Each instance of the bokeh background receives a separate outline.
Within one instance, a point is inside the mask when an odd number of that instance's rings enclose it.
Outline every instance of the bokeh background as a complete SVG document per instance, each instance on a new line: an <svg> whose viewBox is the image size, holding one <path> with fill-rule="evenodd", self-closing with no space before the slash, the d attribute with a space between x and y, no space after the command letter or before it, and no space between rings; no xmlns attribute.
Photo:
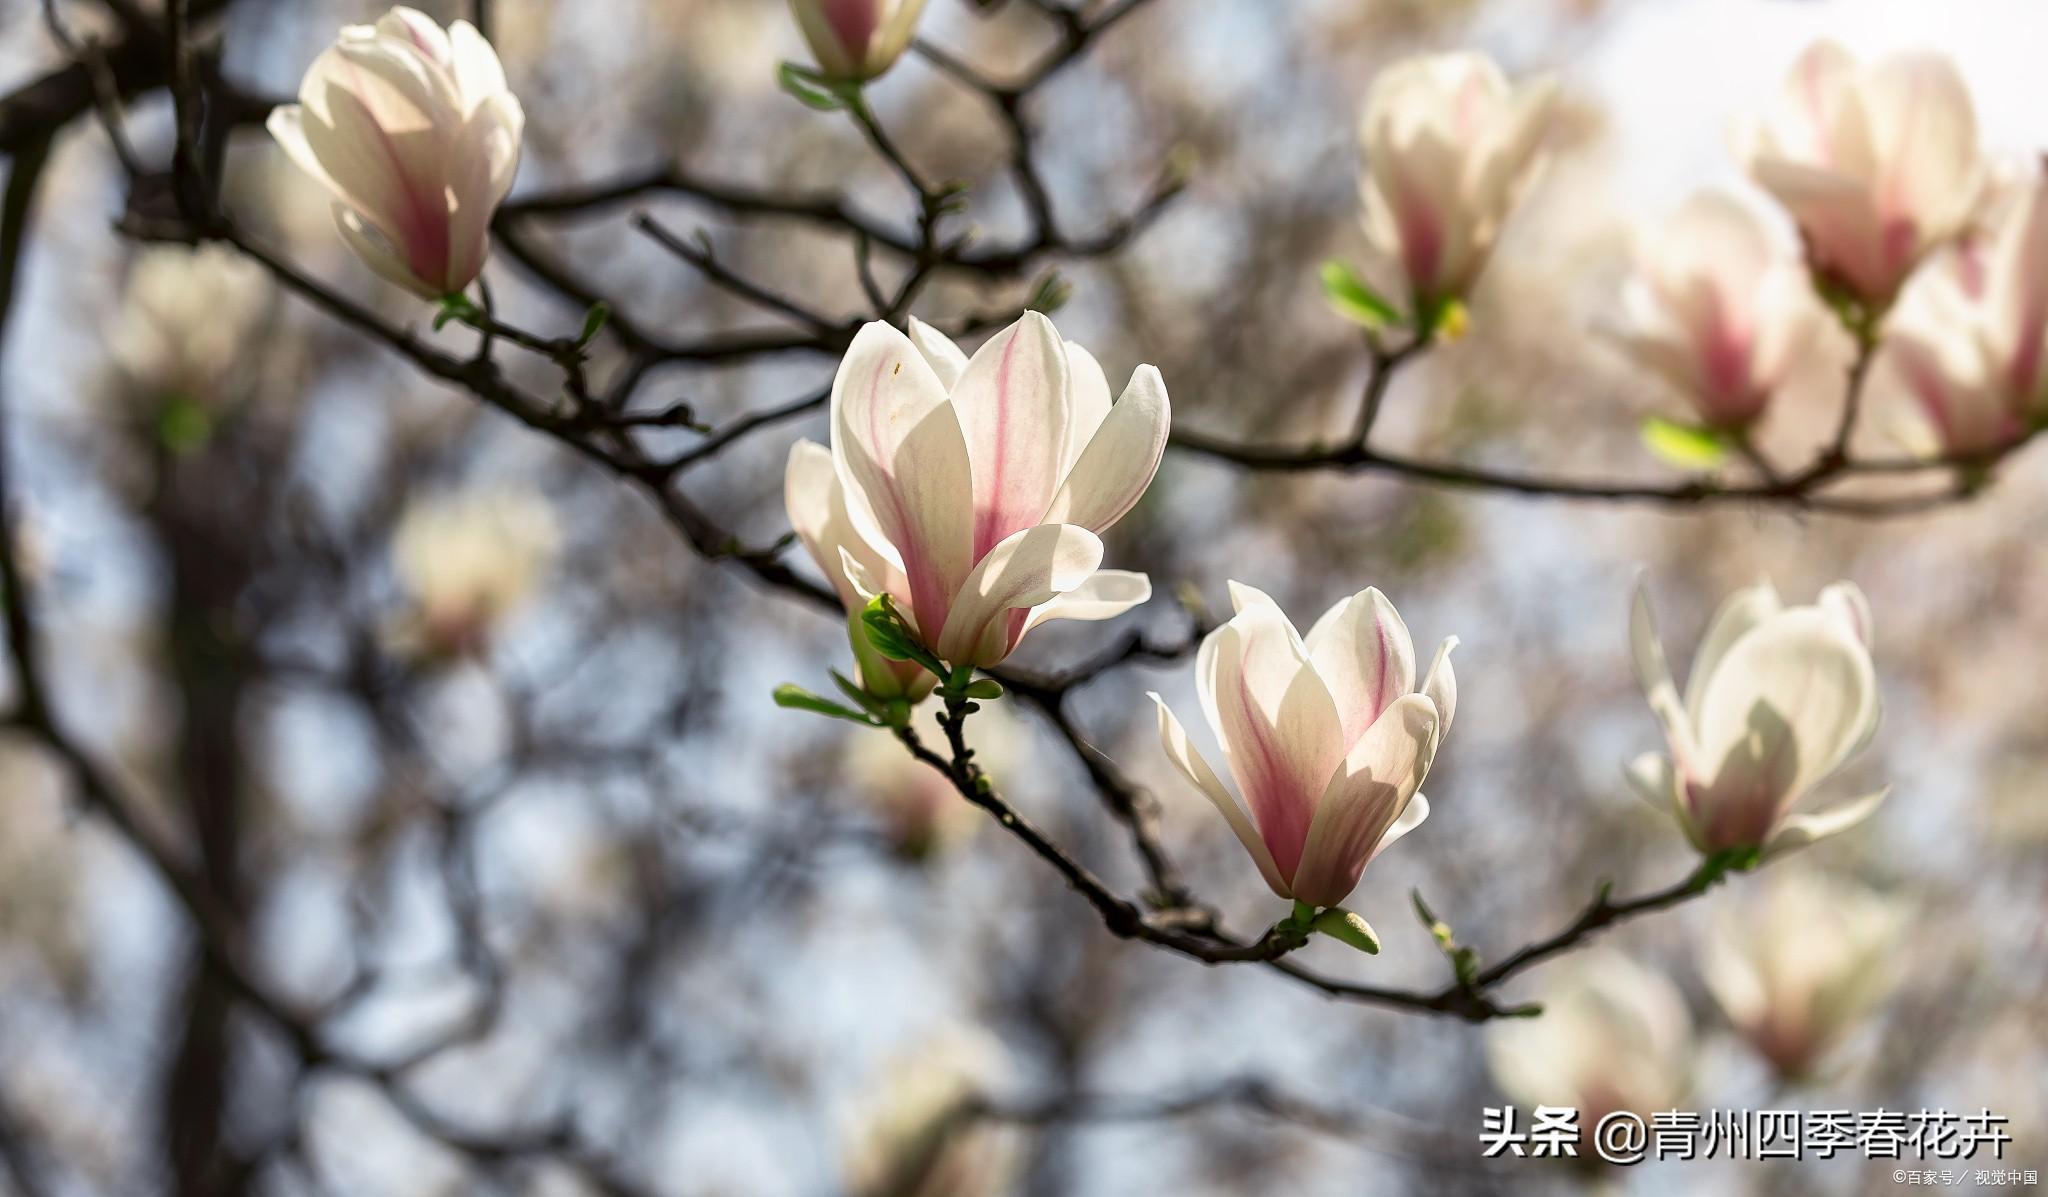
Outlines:
<svg viewBox="0 0 2048 1197"><path fill-rule="evenodd" d="M1870 1193L1891 1188L1892 1161L1665 1162L1626 1170L1479 1157L1480 1108L1511 1100L1498 1028L1330 1002L1262 968L1204 966L1111 937L1054 875L879 736L771 706L775 683L819 684L845 654L842 625L697 555L619 478L442 384L285 293L233 251L140 244L115 232L128 188L104 130L81 120L56 145L0 367L10 423L8 493L60 723L206 861L263 978L369 1069L310 1068L208 977L197 939L156 876L30 739L0 737L0 1128L0 1193L874 1194L960 1093L1067 1108L1059 1117L954 1124L933 1193ZM1888 727L1841 787L1892 785L1892 799L1860 830L1600 941L1669 984L1682 1013L1663 1059L1675 1108L1990 1109L2011 1118L2007 1166L2048 1168L2048 537L2048 473L2026 453L1970 504L1881 523L1749 508L1677 509L1447 493L1377 476L1257 476L1173 451L1144 502L1109 537L1111 564L1150 571L1159 597L1127 621L1170 643L1238 577L1271 591L1301 622L1369 583L1391 595L1421 643L1459 634L1460 717L1430 779L1431 820L1373 867L1352 903L1385 939L1376 959L1319 940L1305 959L1358 980L1433 989L1447 970L1409 903L1418 888L1465 941L1496 957L1563 924L1608 879L1624 894L1672 883L1692 865L1682 836L1625 790L1619 765L1658 739L1627 668L1626 601L1643 570L1679 660L1723 593L1764 576L1797 601L1844 577L1870 594ZM1102 227L1139 202L1169 157L1193 163L1190 187L1123 250L1057 266L1072 295L1054 318L1120 381L1141 361L1161 368L1181 426L1298 443L1347 428L1366 364L1354 330L1323 305L1317 264L1360 257L1354 118L1378 67L1417 50L1473 46L1563 87L1546 173L1513 221L1476 296L1469 334L1401 376L1377 432L1385 443L1444 458L1608 479L1669 476L1638 442L1638 419L1678 404L1606 343L1633 235L1702 184L1741 185L1729 138L1810 39L1951 53L1971 85L1987 145L2021 161L2048 149L2039 5L1765 0L1154 0L1034 98L1045 176L1069 231ZM784 5L763 0L498 0L491 30L529 117L519 196L670 163L763 188L839 192L897 228L911 226L910 197L848 121L803 109L775 86L776 64L805 55ZM641 326L680 338L759 326L759 318L629 227L632 210L707 236L722 263L839 315L864 307L844 237L651 194L535 232ZM1783 1079L1712 997L1708 943L1786 934L1792 873L1865 889L1891 920L1879 993L1823 1067ZM1121 666L1072 696L1084 736L1151 788L1190 882L1242 929L1282 914L1214 813L1167 768L1144 691L1194 710L1188 660ZM229 147L226 206L304 270L453 352L475 343L347 257L320 194L253 125ZM880 118L929 175L969 180L972 218L996 242L1023 228L1001 126L986 106L914 55L872 90ZM1125 893L1143 880L1074 756L1030 711L1000 703L974 721L985 759L1012 801ZM236 1L226 11L223 71L253 94L285 96L340 23L374 18L377 4ZM767 428L689 472L683 488L750 545L782 534L781 461L820 416ZM823 386L834 360L801 353L659 369L643 392L715 423ZM922 36L1000 77L1049 44L1030 5L932 0ZM1845 345L1816 343L1809 380L1778 404L1765 443L1789 461L1831 427ZM68 62L39 2L0 0L0 94ZM486 274L508 319L561 333L582 319L499 256ZM945 320L1021 303L1035 282L946 278L916 311ZM1122 630L1067 623L1034 635L1021 663L1057 669ZM168 154L171 105L159 91L126 114L139 153ZM1566 960L1517 979L1509 996L1540 1001L1580 968ZM77 37L111 28L97 3L55 4ZM500 356L538 391L559 377L547 361ZM1157 1103L1219 1090L1300 1098Z"/></svg>

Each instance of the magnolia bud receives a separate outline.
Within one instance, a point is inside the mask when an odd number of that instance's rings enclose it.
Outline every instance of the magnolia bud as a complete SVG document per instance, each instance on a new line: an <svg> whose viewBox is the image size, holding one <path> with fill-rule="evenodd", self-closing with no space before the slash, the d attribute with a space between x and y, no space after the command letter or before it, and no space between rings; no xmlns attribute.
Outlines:
<svg viewBox="0 0 2048 1197"><path fill-rule="evenodd" d="M822 74L829 79L845 82L864 82L887 72L910 44L925 0L791 0L791 7Z"/></svg>

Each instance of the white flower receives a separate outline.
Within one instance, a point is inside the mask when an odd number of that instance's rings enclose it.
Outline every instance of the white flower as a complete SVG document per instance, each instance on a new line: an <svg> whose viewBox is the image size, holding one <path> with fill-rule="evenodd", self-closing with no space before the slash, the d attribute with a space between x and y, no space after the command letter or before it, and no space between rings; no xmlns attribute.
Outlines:
<svg viewBox="0 0 2048 1197"><path fill-rule="evenodd" d="M1562 962L1549 973L1538 996L1543 1012L1536 1018L1499 1020L1490 1028L1486 1046L1489 1066L1499 1086L1519 1102L1577 1108L1581 1127L1589 1131L1608 1113L1627 1111L1646 1116L1682 1101L1689 1087L1694 1045L1692 1022L1681 994L1669 979L1609 949L1594 948Z"/></svg>
<svg viewBox="0 0 2048 1197"><path fill-rule="evenodd" d="M150 246L139 253L131 269L111 342L113 354L129 377L161 394L175 393L201 403L215 398L221 379L242 353L246 341L274 298L266 272L256 263L223 245Z"/></svg>
<svg viewBox="0 0 2048 1197"><path fill-rule="evenodd" d="M379 275L429 300L464 291L480 273L487 253L490 218L511 187L519 158L524 115L492 47L469 22L457 20L446 30L413 8L395 7L373 26L344 26L337 42L315 60L302 80L299 103L274 109L266 126L296 163L335 195L334 217L349 247Z"/></svg>
<svg viewBox="0 0 2048 1197"><path fill-rule="evenodd" d="M1497 235L1536 171L1538 146L1556 89L1547 79L1513 88L1492 60L1475 52L1409 57L1386 68L1374 82L1366 100L1360 134L1365 162L1361 183L1368 239L1381 258L1397 263L1420 304L1466 294L1483 268Z"/></svg>
<svg viewBox="0 0 2048 1197"><path fill-rule="evenodd" d="M1150 598L1150 582L1143 574L1098 569L1104 548L1098 536L1132 507L1150 483L1164 450L1170 410L1158 371L1141 365L1114 406L1103 371L1083 348L1062 341L1048 319L1032 311L968 356L932 327L912 320L910 337L881 321L866 325L852 343L833 383L831 451L799 443L790 456L786 486L792 522L850 608L886 592L929 648L950 665L989 666L1005 658L1031 628L1052 619L1106 620Z"/></svg>
<svg viewBox="0 0 2048 1197"><path fill-rule="evenodd" d="M1337 906L1352 892L1370 859L1426 819L1430 805L1418 791L1455 711L1456 680L1448 658L1456 637L1445 639L1418 688L1413 643L1397 611L1375 588L1339 601L1320 618L1304 641L1270 596L1232 581L1235 616L1204 638L1197 656L1197 682L1203 709L1251 816L1189 741L1181 724L1155 692L1162 742L1177 767L1221 812L1275 894L1320 907Z"/></svg>
<svg viewBox="0 0 2048 1197"><path fill-rule="evenodd" d="M1863 886L1804 871L1769 879L1739 907L1721 908L1700 948L1701 970L1711 992L1740 1035L1786 1079L1809 1078L1848 1034L1882 1002L1896 982L1905 910Z"/></svg>
<svg viewBox="0 0 2048 1197"><path fill-rule="evenodd" d="M1812 45L1792 67L1775 107L1747 133L1744 155L1751 176L1785 206L1802 229L1815 272L1880 307L1890 301L1909 272L1931 248L1961 231L1972 213L1982 176L1975 117L1967 87L1949 58L1931 53L1903 53L1862 67L1837 44L1825 40Z"/></svg>
<svg viewBox="0 0 2048 1197"><path fill-rule="evenodd" d="M1796 251L1777 237L1748 206L1721 192L1703 192L1688 200L1653 238L1645 238L1638 252L1638 269L1624 293L1627 324L1621 340L1632 356L1678 389L1711 427L1740 428L1757 420L1817 330L1819 313Z"/></svg>
<svg viewBox="0 0 2048 1197"><path fill-rule="evenodd" d="M1735 848L1760 848L1769 857L1844 831L1868 816L1885 796L1885 789L1813 814L1790 814L1791 808L1868 745L1879 725L1882 711L1868 645L1872 622L1866 599L1851 583L1827 586L1814 606L1785 608L1768 582L1737 591L1717 610L1696 652L1682 704L1656 634L1645 590L1637 589L1630 630L1636 674L1667 737L1669 756L1648 752L1630 764L1627 775L1646 801L1675 815L1691 842L1707 855Z"/></svg>
<svg viewBox="0 0 2048 1197"><path fill-rule="evenodd" d="M2048 172L2037 171L2001 198L1987 235L1967 238L1941 250L1908 286L1885 327L1883 362L1888 376L1914 400L1925 427L1940 450L1953 455L1989 454L2012 444L2024 434L2029 423L2048 415L2048 392L2043 375L2044 333L2048 333Z"/></svg>
<svg viewBox="0 0 2048 1197"><path fill-rule="evenodd" d="M559 548L559 534L550 506L538 496L522 491L481 490L420 500L405 510L394 533L393 554L397 577L410 602L408 614L393 636L399 648L429 655L451 655L473 650L499 621L522 604L534 591Z"/></svg>

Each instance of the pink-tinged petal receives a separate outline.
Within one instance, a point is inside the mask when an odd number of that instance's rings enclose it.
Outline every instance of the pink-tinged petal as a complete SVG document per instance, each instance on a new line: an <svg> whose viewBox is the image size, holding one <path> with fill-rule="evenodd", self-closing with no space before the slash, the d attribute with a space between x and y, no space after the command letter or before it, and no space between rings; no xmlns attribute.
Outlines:
<svg viewBox="0 0 2048 1197"><path fill-rule="evenodd" d="M850 57L865 60L869 46L881 24L882 0L819 0L825 20L839 44L845 49Z"/></svg>
<svg viewBox="0 0 2048 1197"><path fill-rule="evenodd" d="M1014 324L995 335L974 355L952 391L951 402L965 436L973 483L973 552L976 559L1018 531L1043 523L1058 485L1069 427L1069 383L1065 348L1049 319L1030 311Z"/></svg>
<svg viewBox="0 0 2048 1197"><path fill-rule="evenodd" d="M1431 765L1438 740L1438 716L1433 704L1424 696L1411 694L1400 699L1364 734L1331 777L1318 802L1292 889L1299 900L1321 907L1336 905L1347 899L1384 837L1406 810Z"/></svg>
<svg viewBox="0 0 2048 1197"><path fill-rule="evenodd" d="M279 105L271 111L266 120L266 128L296 166L331 192L339 195L341 190L328 174L307 140L304 124L306 114L302 104Z"/></svg>
<svg viewBox="0 0 2048 1197"><path fill-rule="evenodd" d="M1333 604L1309 632L1306 643L1308 656L1330 691L1342 722L1342 739L1348 747L1399 698L1415 690L1415 660L1411 637L1394 606L1374 587Z"/></svg>
<svg viewBox="0 0 2048 1197"><path fill-rule="evenodd" d="M1231 794L1189 739L1183 727L1157 692L1147 692L1157 707L1160 738L1168 756L1183 775L1212 802L1257 866L1263 879L1277 896L1287 899L1291 894L1269 851L1235 796Z"/></svg>
<svg viewBox="0 0 2048 1197"><path fill-rule="evenodd" d="M1166 446L1170 414L1167 394L1158 372L1151 366L1138 367L1119 402L1113 406L1075 462L1048 508L1047 521L1075 523L1099 533L1112 526L1135 505L1152 481Z"/></svg>
<svg viewBox="0 0 2048 1197"><path fill-rule="evenodd" d="M1233 774L1284 877L1294 875L1317 800L1345 750L1336 709L1323 682L1309 664L1297 635L1277 608L1261 602L1248 602L1232 620L1208 638L1216 644L1207 661L1212 676L1202 680L1204 702Z"/></svg>
<svg viewBox="0 0 2048 1197"><path fill-rule="evenodd" d="M1859 294L1873 301L1889 301L1903 279L1911 259L1896 253L1896 235L1888 234L1868 189L1852 178L1798 162L1767 158L1752 164L1751 175L1791 213L1806 238L1809 254L1818 268L1855 288Z"/></svg>
<svg viewBox="0 0 2048 1197"><path fill-rule="evenodd" d="M913 316L908 319L908 336L923 356L944 388L950 393L966 370L969 358L954 341L932 325Z"/></svg>
<svg viewBox="0 0 2048 1197"><path fill-rule="evenodd" d="M1117 570L1098 570L1082 583L1032 610L1022 630L1027 632L1042 623L1059 620L1098 621L1113 618L1149 600L1152 590L1149 577L1143 573Z"/></svg>
<svg viewBox="0 0 2048 1197"><path fill-rule="evenodd" d="M436 299L445 293L437 280L425 280L416 275L384 232L366 221L353 209L338 203L333 205L332 212L344 242L357 257L377 275L425 299Z"/></svg>
<svg viewBox="0 0 2048 1197"><path fill-rule="evenodd" d="M831 396L833 449L843 476L860 493L861 505L849 494L849 507L863 506L872 515L881 536L899 554L920 627L930 631L944 626L953 597L973 568L971 486L966 443L946 394L924 359L904 334L884 322L871 322L857 334L836 375Z"/></svg>
<svg viewBox="0 0 2048 1197"><path fill-rule="evenodd" d="M949 665L992 665L1004 658L1012 645L1010 612L1034 608L1083 583L1098 568L1103 550L1100 540L1088 531L1071 525L1048 524L1023 530L1005 539L986 554L957 594L933 650Z"/></svg>
<svg viewBox="0 0 2048 1197"><path fill-rule="evenodd" d="M1790 816L1784 819L1778 829L1765 846L1765 857L1773 857L1802 848L1844 832L1866 820L1888 796L1888 787L1816 812Z"/></svg>

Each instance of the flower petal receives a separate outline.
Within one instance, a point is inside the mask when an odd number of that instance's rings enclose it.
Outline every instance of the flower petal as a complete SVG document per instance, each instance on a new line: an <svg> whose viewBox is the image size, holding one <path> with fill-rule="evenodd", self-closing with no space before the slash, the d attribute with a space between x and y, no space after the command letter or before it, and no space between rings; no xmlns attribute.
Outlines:
<svg viewBox="0 0 2048 1197"><path fill-rule="evenodd" d="M1210 799L1259 869L1262 877L1277 897L1292 897L1269 851L1235 796L1230 793L1206 761L1190 742L1184 728L1157 692L1147 692L1157 707L1160 738L1167 754L1182 774Z"/></svg>
<svg viewBox="0 0 2048 1197"><path fill-rule="evenodd" d="M1710 677L1729 648L1743 635L1783 609L1778 594L1767 579L1729 595L1712 617L1694 656L1689 674L1685 697L1685 708L1691 721L1697 726L1700 698Z"/></svg>
<svg viewBox="0 0 2048 1197"><path fill-rule="evenodd" d="M843 488L829 448L806 439L792 445L785 472L785 506L791 525L846 607L853 610L866 601L848 576L839 556L845 551L859 563L864 576L884 586L891 571L887 563L859 532L848 514Z"/></svg>
<svg viewBox="0 0 2048 1197"><path fill-rule="evenodd" d="M1268 602L1248 601L1234 618L1206 638L1197 662L1198 682L1206 713L1221 742L1228 764L1284 877L1293 876L1317 801L1345 750L1335 706L1285 616Z"/></svg>
<svg viewBox="0 0 2048 1197"><path fill-rule="evenodd" d="M1014 644L1008 612L1036 607L1082 584L1097 570L1104 548L1095 534L1072 525L1044 524L1015 533L989 551L958 591L933 650L949 665L991 665L1002 659Z"/></svg>
<svg viewBox="0 0 2048 1197"><path fill-rule="evenodd" d="M1790 816L1784 820L1765 848L1765 857L1773 857L1805 847L1853 828L1869 817L1889 794L1889 786L1868 794L1840 803L1820 811Z"/></svg>
<svg viewBox="0 0 2048 1197"><path fill-rule="evenodd" d="M1053 326L1041 313L1028 312L1016 323L996 334L975 353L952 390L952 404L965 437L973 484L973 551L977 558L1014 533L1042 523L1077 521L1046 518L1060 481L1060 467L1066 453L1070 408L1066 349Z"/></svg>
<svg viewBox="0 0 2048 1197"><path fill-rule="evenodd" d="M1697 733L1702 765L1713 770L1710 803L1770 801L1778 815L1841 765L1872 733L1881 713L1876 682L1868 652L1835 615L1808 606L1784 612L1741 638L1723 657L1702 697ZM1701 810L1700 822L1711 843L1716 819L1711 811Z"/></svg>
<svg viewBox="0 0 2048 1197"><path fill-rule="evenodd" d="M1656 630L1648 599L1646 582L1639 578L1633 602L1630 625L1632 663L1639 684L1644 691L1652 711L1664 729L1674 764L1682 776L1690 776L1697 753L1692 722L1681 703Z"/></svg>
<svg viewBox="0 0 2048 1197"><path fill-rule="evenodd" d="M1338 905L1350 894L1383 839L1403 815L1431 766L1438 739L1439 719L1433 704L1425 696L1410 694L1398 700L1364 734L1332 776L1317 805L1293 887L1297 899L1318 906Z"/></svg>
<svg viewBox="0 0 2048 1197"><path fill-rule="evenodd" d="M1081 453L1094 438L1103 421L1111 411L1113 396L1104 370L1090 352L1076 342L1069 340L1066 344L1071 388L1072 424L1067 454L1062 469L1063 478L1070 474Z"/></svg>
<svg viewBox="0 0 2048 1197"><path fill-rule="evenodd" d="M1307 654L1332 694L1342 723L1344 743L1349 746L1400 697L1414 691L1415 664L1412 640L1396 609L1377 588L1369 588L1334 604L1311 629L1306 640Z"/></svg>
<svg viewBox="0 0 2048 1197"><path fill-rule="evenodd" d="M1023 628L1025 632L1043 623L1056 620L1098 621L1113 618L1149 600L1152 590L1149 576L1139 572L1099 569L1079 585L1033 609Z"/></svg>
<svg viewBox="0 0 2048 1197"><path fill-rule="evenodd" d="M1052 501L1047 519L1075 523L1099 532L1113 525L1138 502L1156 474L1167 440L1170 410L1163 381L1155 368L1143 364L1134 373L1120 401L1114 405L1079 455Z"/></svg>
<svg viewBox="0 0 2048 1197"><path fill-rule="evenodd" d="M913 316L908 319L909 337L946 390L950 393L967 367L969 359L956 343L932 325Z"/></svg>
<svg viewBox="0 0 2048 1197"><path fill-rule="evenodd" d="M1458 636L1448 636L1441 642L1419 692L1430 698L1437 709L1440 723L1439 738L1447 736L1454 717L1457 701L1457 683L1449 656L1460 643Z"/></svg>
<svg viewBox="0 0 2048 1197"><path fill-rule="evenodd" d="M909 338L885 322L870 322L857 333L835 377L831 399L833 449L845 480L859 491L882 536L900 555L919 623L927 631L944 625L952 598L973 568L970 466L965 441L943 387Z"/></svg>

